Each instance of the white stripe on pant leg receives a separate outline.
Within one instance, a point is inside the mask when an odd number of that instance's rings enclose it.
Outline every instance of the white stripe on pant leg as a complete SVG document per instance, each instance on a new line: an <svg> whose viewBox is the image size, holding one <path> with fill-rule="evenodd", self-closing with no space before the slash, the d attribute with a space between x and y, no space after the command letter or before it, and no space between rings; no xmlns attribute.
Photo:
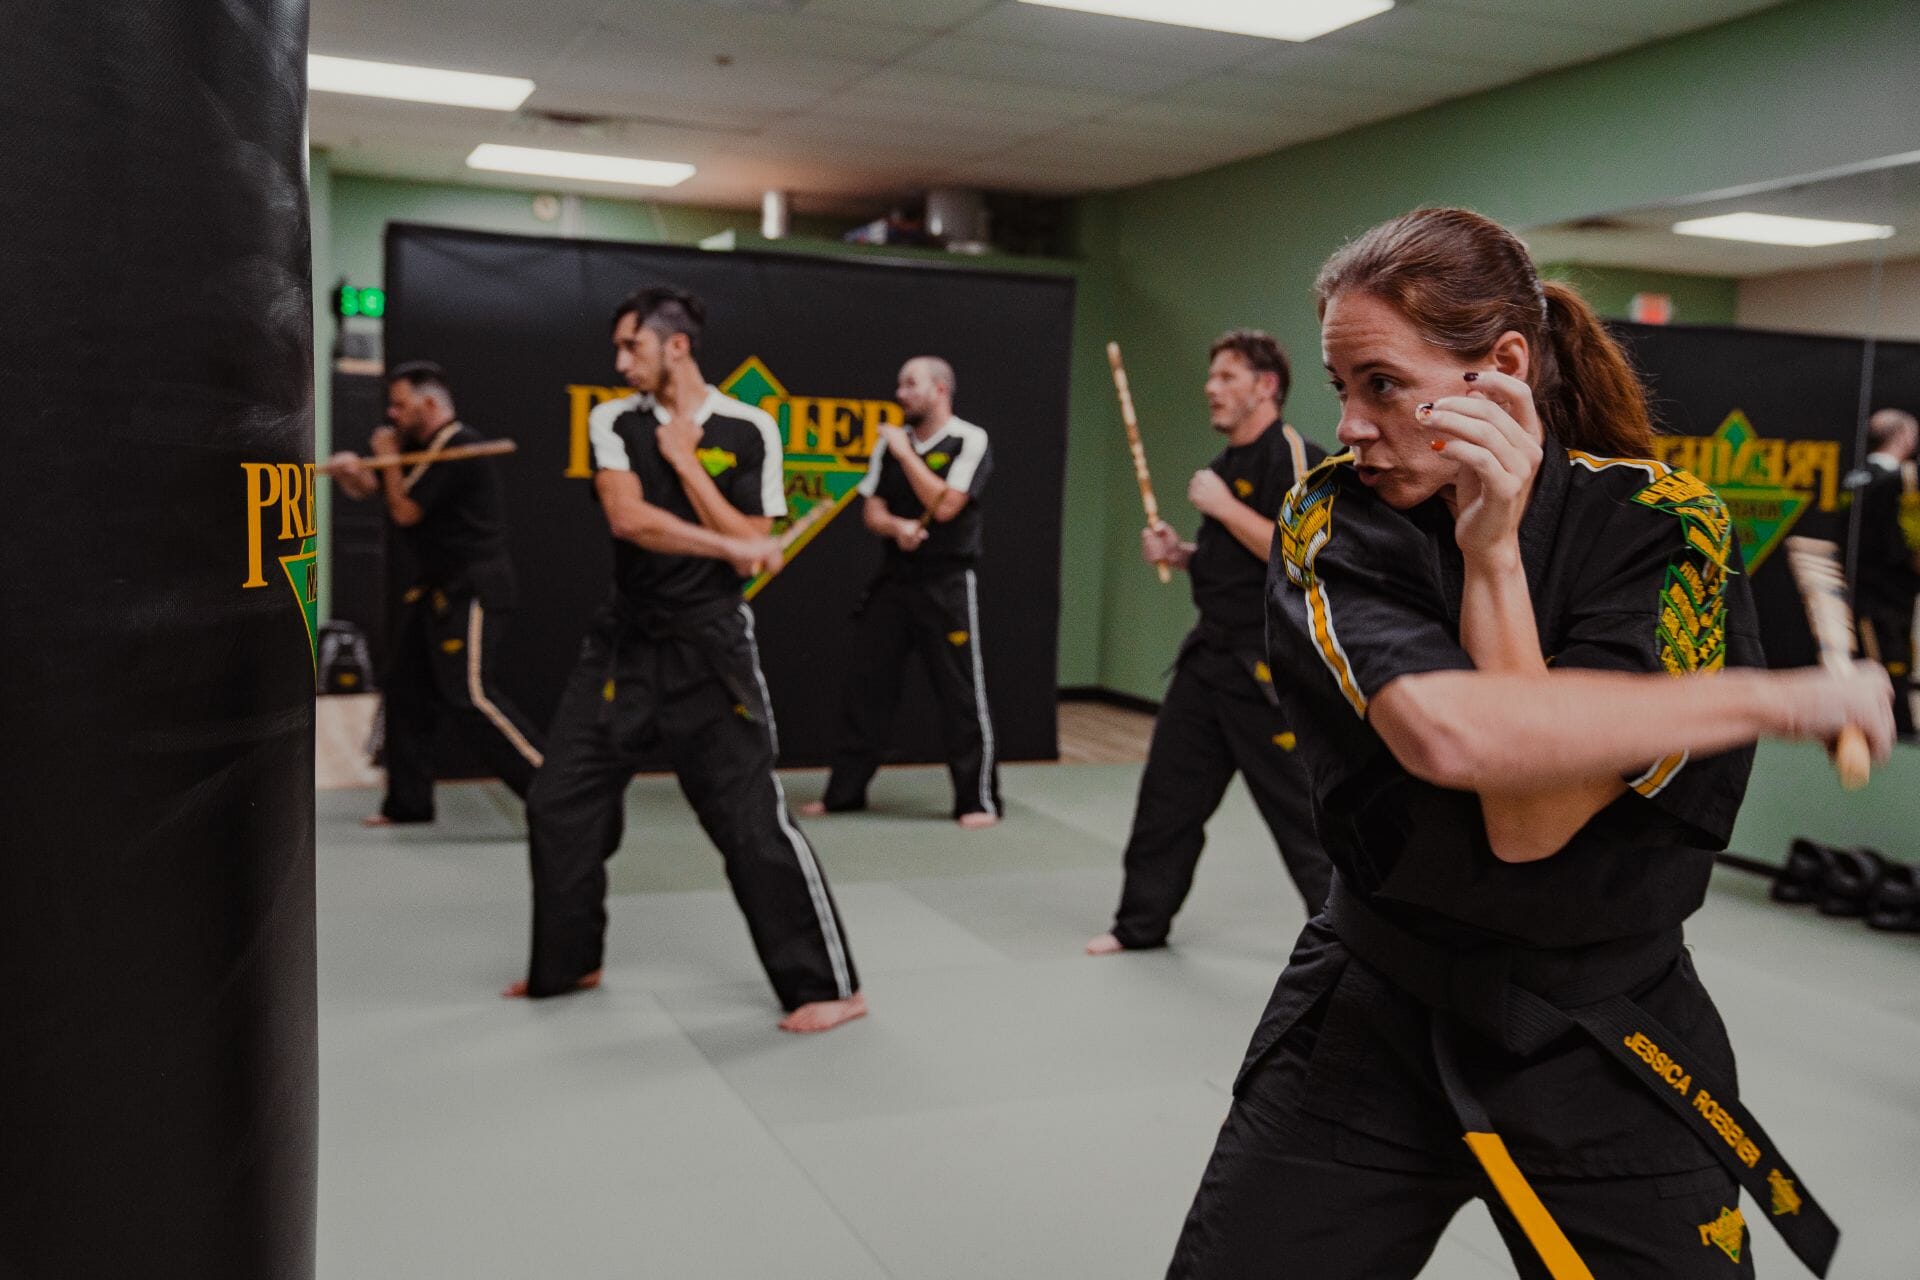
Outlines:
<svg viewBox="0 0 1920 1280"><path fill-rule="evenodd" d="M820 870L809 844L792 823L783 786L775 770L770 769L776 800L776 814L778 825L787 838L805 878L828 952L839 997L845 999L853 995L844 946ZM778 747L777 727L768 688L761 670L751 609L743 603L740 607L755 678L761 699L772 749L777 763Z"/></svg>
<svg viewBox="0 0 1920 1280"><path fill-rule="evenodd" d="M470 602L467 646L468 652L467 668L469 697L474 704L494 725L516 750L537 769L543 765L543 757L509 720L486 696L482 673L483 612L479 600Z"/></svg>
<svg viewBox="0 0 1920 1280"><path fill-rule="evenodd" d="M980 800L985 812L993 816L1000 816L992 798L991 782L994 766L994 739L986 692L974 573L967 569L965 576L967 591L970 647L976 708L982 736L982 761L980 775Z"/></svg>

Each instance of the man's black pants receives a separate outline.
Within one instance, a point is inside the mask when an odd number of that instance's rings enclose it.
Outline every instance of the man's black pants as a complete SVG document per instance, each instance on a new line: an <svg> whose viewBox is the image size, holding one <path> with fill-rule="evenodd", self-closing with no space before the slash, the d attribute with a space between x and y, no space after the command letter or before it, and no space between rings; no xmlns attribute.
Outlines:
<svg viewBox="0 0 1920 1280"><path fill-rule="evenodd" d="M883 578L874 584L861 610L845 683L830 776L823 801L829 812L857 810L867 806L867 789L883 757L910 655L920 655L941 708L945 746L954 792L953 816L1002 812L997 763L980 640L977 583L972 569L922 580Z"/></svg>
<svg viewBox="0 0 1920 1280"><path fill-rule="evenodd" d="M1915 612L1881 609L1861 614L1857 620L1861 651L1878 661L1887 669L1895 690L1894 709L1897 729L1903 734L1912 735L1915 731L1914 693L1920 676L1914 669L1916 658L1920 658L1915 649Z"/></svg>
<svg viewBox="0 0 1920 1280"><path fill-rule="evenodd" d="M1292 750L1296 740L1277 707L1264 695L1245 661L1208 642L1190 642L1183 652L1156 719L1124 859L1125 882L1112 933L1128 949L1161 946L1189 892L1205 840L1205 829L1236 772L1242 775L1311 917L1325 903L1331 868L1315 832L1308 781Z"/></svg>
<svg viewBox="0 0 1920 1280"><path fill-rule="evenodd" d="M402 608L384 688L384 750L388 790L380 812L392 822L427 822L434 818L432 744L441 715L451 715L462 734L505 785L524 799L543 757L542 734L498 689L495 672L506 625L505 615L486 608L473 596L415 587Z"/></svg>
<svg viewBox="0 0 1920 1280"><path fill-rule="evenodd" d="M758 955L784 1008L850 996L859 986L840 919L815 853L793 820L775 770L777 734L745 604L735 601L652 628L604 622L587 639L556 713L548 756L527 800L534 903L529 995L559 995L602 966L606 919L606 860L617 851L623 833L623 793L643 756L663 750L703 828L719 851Z"/></svg>

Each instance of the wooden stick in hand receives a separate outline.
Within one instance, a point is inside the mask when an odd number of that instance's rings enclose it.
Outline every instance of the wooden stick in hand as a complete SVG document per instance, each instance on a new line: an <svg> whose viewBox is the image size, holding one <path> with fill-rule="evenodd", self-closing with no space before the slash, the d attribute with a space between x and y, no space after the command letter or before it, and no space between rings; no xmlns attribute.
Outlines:
<svg viewBox="0 0 1920 1280"><path fill-rule="evenodd" d="M832 500L823 500L815 503L806 513L795 519L775 540L781 558L777 566L769 569L762 564L755 564L753 576L763 580L757 585L762 586L786 566L788 553L813 527L826 519L839 505Z"/></svg>
<svg viewBox="0 0 1920 1280"><path fill-rule="evenodd" d="M469 445L454 446L437 451L431 450L414 451L391 455L377 455L359 458L359 465L367 469L384 469L409 466L424 462L452 461L509 454L517 452L517 443L509 439L500 439ZM323 463L314 468L317 475L332 475L336 464Z"/></svg>
<svg viewBox="0 0 1920 1280"><path fill-rule="evenodd" d="M1129 385L1117 342L1108 342L1107 351L1145 513L1149 527L1158 529L1162 524L1153 490ZM1157 575L1163 584L1171 581L1171 569L1165 561L1156 562Z"/></svg>
<svg viewBox="0 0 1920 1280"><path fill-rule="evenodd" d="M1832 541L1797 536L1788 538L1786 545L1789 567L1803 601L1822 664L1837 675L1851 670L1855 638L1838 548ZM1847 790L1859 790L1867 784L1871 770L1871 752L1862 729L1849 725L1842 730L1833 748L1833 760L1842 785Z"/></svg>

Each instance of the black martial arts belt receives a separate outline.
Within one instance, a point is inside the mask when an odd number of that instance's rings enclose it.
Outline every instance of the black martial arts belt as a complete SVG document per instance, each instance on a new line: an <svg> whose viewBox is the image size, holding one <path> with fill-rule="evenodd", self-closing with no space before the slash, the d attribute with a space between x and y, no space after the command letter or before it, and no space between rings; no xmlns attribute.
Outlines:
<svg viewBox="0 0 1920 1280"><path fill-rule="evenodd" d="M1180 664L1193 649L1205 646L1230 655L1241 668L1247 672L1267 703L1274 708L1281 706L1272 675L1265 658L1263 634L1258 632L1237 631L1201 618L1183 640L1168 674Z"/></svg>
<svg viewBox="0 0 1920 1280"><path fill-rule="evenodd" d="M1352 954L1436 1012L1432 1035L1441 1082L1464 1129L1467 1143L1555 1280L1591 1280L1591 1274L1516 1166L1482 1106L1465 1085L1446 1027L1452 1017L1492 1036L1512 1053L1532 1053L1574 1027L1582 1029L1688 1125L1758 1204L1771 1206L1770 1219L1790 1248L1816 1276L1825 1276L1839 1238L1838 1230L1730 1087L1699 1066L1698 1055L1624 994L1656 978L1674 962L1682 942L1679 929L1557 953L1498 945L1465 954L1438 947L1389 922L1353 895L1335 876L1326 909L1329 922Z"/></svg>
<svg viewBox="0 0 1920 1280"><path fill-rule="evenodd" d="M629 605L623 596L616 596L609 608L612 624L602 697L611 704L616 694L619 663L628 640L637 635L656 642L672 642L695 649L706 661L709 668L734 699L736 713L750 722L757 720L756 678L750 668L743 668L713 644L715 626L737 614L744 603L739 597L725 597L677 611L639 609Z"/></svg>

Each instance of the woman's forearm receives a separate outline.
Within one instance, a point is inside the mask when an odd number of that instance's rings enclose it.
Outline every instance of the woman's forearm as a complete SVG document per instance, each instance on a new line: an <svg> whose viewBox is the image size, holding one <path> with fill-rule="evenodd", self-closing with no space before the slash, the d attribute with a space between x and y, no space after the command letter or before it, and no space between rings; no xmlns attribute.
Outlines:
<svg viewBox="0 0 1920 1280"><path fill-rule="evenodd" d="M1683 676L1563 670L1537 674L1446 671L1404 677L1389 684L1372 702L1370 719L1396 757L1414 774L1439 785L1485 793L1538 792L1624 774L1678 752L1711 753L1743 745L1764 736L1793 736L1796 727L1781 674L1745 670Z"/></svg>
<svg viewBox="0 0 1920 1280"><path fill-rule="evenodd" d="M1461 642L1478 671L1514 674L1539 674L1548 670L1540 649L1537 624L1518 548L1512 548L1510 555L1495 559L1473 558L1466 560L1462 593L1460 632Z"/></svg>

